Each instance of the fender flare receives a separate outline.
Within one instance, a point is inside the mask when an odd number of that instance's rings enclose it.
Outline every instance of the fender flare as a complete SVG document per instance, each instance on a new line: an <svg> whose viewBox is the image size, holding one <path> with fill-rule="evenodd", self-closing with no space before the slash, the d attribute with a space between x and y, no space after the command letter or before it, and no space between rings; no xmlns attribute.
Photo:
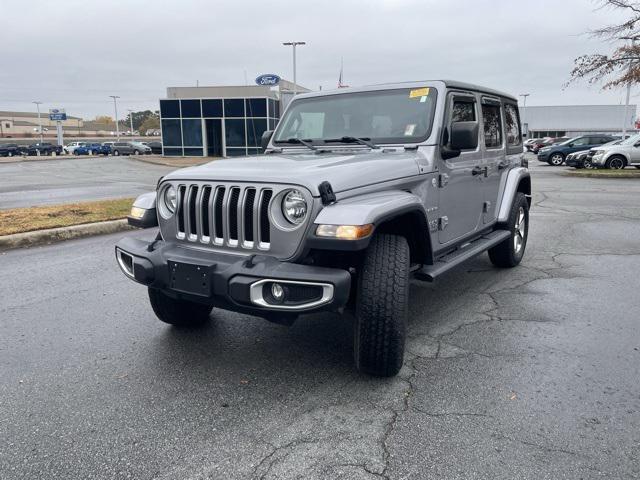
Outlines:
<svg viewBox="0 0 640 480"><path fill-rule="evenodd" d="M503 223L508 220L510 209L517 192L522 192L528 197L530 207L531 205L531 179L529 170L524 167L518 167L509 171L505 184L503 192L497 219L498 223Z"/></svg>
<svg viewBox="0 0 640 480"><path fill-rule="evenodd" d="M335 225L357 225L374 224L376 230L383 224L397 218L407 215L415 215L415 223L412 224L411 233L416 234L413 239L408 238L408 242L420 242L420 256L427 256L432 254L431 241L428 225L428 219L423 202L419 197L409 192L395 190L371 193L349 198L323 208L316 217L308 238L309 246L313 248L344 250L362 250L368 246L371 236L357 241L353 241L321 238L315 236L315 226L320 224Z"/></svg>

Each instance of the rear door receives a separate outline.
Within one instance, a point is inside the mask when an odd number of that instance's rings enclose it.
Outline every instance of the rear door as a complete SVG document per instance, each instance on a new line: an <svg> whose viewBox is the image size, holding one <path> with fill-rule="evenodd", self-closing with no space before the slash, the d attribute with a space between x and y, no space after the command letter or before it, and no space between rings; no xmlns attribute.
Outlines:
<svg viewBox="0 0 640 480"><path fill-rule="evenodd" d="M483 96L481 105L482 121L481 125L483 152L483 173L480 177L483 188L483 224L492 223L496 217L496 208L498 193L506 162L506 145L504 137L503 118L503 110L501 100L493 97Z"/></svg>
<svg viewBox="0 0 640 480"><path fill-rule="evenodd" d="M481 141L475 150L465 150L457 157L445 160L440 160L440 181L438 237L440 244L446 244L477 230L482 216L483 192L480 176L477 171L482 168L482 156ZM473 92L458 91L448 92L445 122L447 132L451 132L451 123L456 122L479 122L479 108L477 96ZM444 138L443 142L448 142L448 138Z"/></svg>

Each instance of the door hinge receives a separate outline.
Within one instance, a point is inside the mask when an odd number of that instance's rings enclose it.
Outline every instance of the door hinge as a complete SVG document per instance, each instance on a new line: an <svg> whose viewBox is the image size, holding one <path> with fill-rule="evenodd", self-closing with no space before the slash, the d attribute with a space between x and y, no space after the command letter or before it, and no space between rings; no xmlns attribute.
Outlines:
<svg viewBox="0 0 640 480"><path fill-rule="evenodd" d="M440 174L439 176L439 180L438 184L439 188L443 188L444 187L448 184L449 180L449 175L445 174Z"/></svg>
<svg viewBox="0 0 640 480"><path fill-rule="evenodd" d="M438 223L438 229L442 231L445 230L448 225L448 218L447 216L443 216L439 218Z"/></svg>
<svg viewBox="0 0 640 480"><path fill-rule="evenodd" d="M488 213L491 207L491 202L489 201L485 201L483 205L483 211L484 213Z"/></svg>

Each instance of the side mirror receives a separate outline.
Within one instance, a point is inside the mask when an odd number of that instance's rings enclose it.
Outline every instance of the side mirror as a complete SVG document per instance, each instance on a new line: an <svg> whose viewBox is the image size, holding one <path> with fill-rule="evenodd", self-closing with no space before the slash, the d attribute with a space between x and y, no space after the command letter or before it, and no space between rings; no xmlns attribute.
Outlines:
<svg viewBox="0 0 640 480"><path fill-rule="evenodd" d="M640 142L638 142L634 144L634 147L640 147Z"/></svg>
<svg viewBox="0 0 640 480"><path fill-rule="evenodd" d="M575 146L573 145L575 144L571 143L567 145L568 147L572 148Z"/></svg>
<svg viewBox="0 0 640 480"><path fill-rule="evenodd" d="M264 152L268 146L271 139L273 135L273 130L267 130L262 134L261 141L261 147L263 151Z"/></svg>
<svg viewBox="0 0 640 480"><path fill-rule="evenodd" d="M450 145L453 150L473 150L477 148L478 144L478 137L479 127L477 122L454 122L451 127L451 136Z"/></svg>

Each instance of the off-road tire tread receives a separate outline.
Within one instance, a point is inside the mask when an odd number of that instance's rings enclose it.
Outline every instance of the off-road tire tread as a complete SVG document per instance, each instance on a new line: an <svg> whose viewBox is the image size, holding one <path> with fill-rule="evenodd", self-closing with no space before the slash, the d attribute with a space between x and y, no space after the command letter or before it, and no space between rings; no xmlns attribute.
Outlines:
<svg viewBox="0 0 640 480"><path fill-rule="evenodd" d="M354 345L355 364L359 371L377 376L386 377L396 375L400 370L403 363L406 332L409 284L410 250L406 239L400 236L383 234L373 237L366 253L358 280L358 294L356 306Z"/></svg>
<svg viewBox="0 0 640 480"><path fill-rule="evenodd" d="M212 307L206 305L188 301L171 298L158 289L152 288L148 288L148 292L151 305L154 312L159 319L164 322L179 327L191 328L201 326L207 322L212 309Z"/></svg>

